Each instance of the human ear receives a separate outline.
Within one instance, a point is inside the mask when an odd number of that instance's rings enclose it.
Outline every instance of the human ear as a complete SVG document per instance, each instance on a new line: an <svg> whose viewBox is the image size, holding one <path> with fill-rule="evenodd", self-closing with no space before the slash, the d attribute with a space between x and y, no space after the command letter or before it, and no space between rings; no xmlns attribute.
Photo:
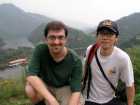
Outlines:
<svg viewBox="0 0 140 105"><path fill-rule="evenodd" d="M118 43L118 38L116 38L114 44L115 45L119 44Z"/></svg>

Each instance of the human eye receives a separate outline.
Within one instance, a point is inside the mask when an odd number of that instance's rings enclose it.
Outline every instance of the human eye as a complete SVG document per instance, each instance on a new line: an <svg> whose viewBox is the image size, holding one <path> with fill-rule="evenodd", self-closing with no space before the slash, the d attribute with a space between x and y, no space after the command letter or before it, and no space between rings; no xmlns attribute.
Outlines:
<svg viewBox="0 0 140 105"><path fill-rule="evenodd" d="M57 38L54 36L48 36L48 39L51 40L55 40Z"/></svg>
<svg viewBox="0 0 140 105"><path fill-rule="evenodd" d="M60 40L64 40L65 38L65 36L59 36L58 39Z"/></svg>

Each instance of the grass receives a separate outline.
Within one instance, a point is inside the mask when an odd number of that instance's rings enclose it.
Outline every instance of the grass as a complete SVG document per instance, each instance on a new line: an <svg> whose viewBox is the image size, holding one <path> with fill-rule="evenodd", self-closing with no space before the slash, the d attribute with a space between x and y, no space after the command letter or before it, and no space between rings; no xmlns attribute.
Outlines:
<svg viewBox="0 0 140 105"><path fill-rule="evenodd" d="M16 78L14 79L0 80L0 105L31 105L30 101L29 100L26 96L24 91L25 81L25 76L24 74L26 73L23 73L22 77ZM134 68L135 77L136 89L135 104L133 105L140 105L140 73L139 69L140 71L140 65L139 67L140 62L139 58L140 56L140 52L139 54L140 50L138 46L137 48L133 49L127 49L127 50L131 56ZM1 57L3 57L2 55ZM1 67L1 63L0 65ZM24 69L23 71L25 71ZM4 58L5 60L5 57Z"/></svg>
<svg viewBox="0 0 140 105"><path fill-rule="evenodd" d="M23 75L23 77L15 79L0 80L0 105L31 105L31 104L29 100L26 96L24 90L25 82L25 78Z"/></svg>
<svg viewBox="0 0 140 105"><path fill-rule="evenodd" d="M25 81L24 83L23 79L19 79L17 80L0 80L0 105L31 105L30 101L29 100L26 96L24 91ZM140 94L137 90L137 93L135 97L135 105L139 105L140 103L139 104L140 100Z"/></svg>

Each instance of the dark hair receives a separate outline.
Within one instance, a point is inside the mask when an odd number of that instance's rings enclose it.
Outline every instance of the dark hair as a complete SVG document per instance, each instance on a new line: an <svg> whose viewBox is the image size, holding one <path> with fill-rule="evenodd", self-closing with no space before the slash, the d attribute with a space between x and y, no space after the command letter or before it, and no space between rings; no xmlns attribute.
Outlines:
<svg viewBox="0 0 140 105"><path fill-rule="evenodd" d="M51 30L58 31L64 29L66 38L68 34L68 30L66 26L63 22L57 21L52 21L48 23L45 28L44 32L44 36L47 37L49 31Z"/></svg>

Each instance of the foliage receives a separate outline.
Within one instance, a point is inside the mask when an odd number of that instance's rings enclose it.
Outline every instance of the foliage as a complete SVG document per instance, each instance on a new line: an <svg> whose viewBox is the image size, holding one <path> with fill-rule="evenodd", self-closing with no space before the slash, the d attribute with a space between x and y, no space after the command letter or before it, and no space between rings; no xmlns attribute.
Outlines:
<svg viewBox="0 0 140 105"><path fill-rule="evenodd" d="M96 39L92 36L90 35L88 35L82 31L81 31L77 29L71 28L69 26L68 31L68 43L67 45L71 48L88 47L87 46L92 43L94 43L92 42ZM36 44L40 42L41 41L42 41L44 33L44 29L46 25L47 24L42 23L44 24L42 24L33 31L32 32L30 37L29 35L29 40L34 44Z"/></svg>
<svg viewBox="0 0 140 105"><path fill-rule="evenodd" d="M94 37L90 35L88 35L84 33L81 31L70 28L69 29L68 44L69 47L72 48L85 48L89 45L93 43L95 41L95 37Z"/></svg>
<svg viewBox="0 0 140 105"><path fill-rule="evenodd" d="M140 39L139 38L140 34L135 36L134 36L127 41L122 43L121 43L120 47L123 48L131 48L136 46L140 46ZM137 40L137 38L138 38L138 39Z"/></svg>
<svg viewBox="0 0 140 105"><path fill-rule="evenodd" d="M28 99L25 94L24 90L25 82L25 77L23 74L23 77L15 79L14 81L14 79L10 80L11 79L4 80L0 80L0 91L1 89L0 96L0 105L31 105L30 101Z"/></svg>
<svg viewBox="0 0 140 105"><path fill-rule="evenodd" d="M140 22L139 24L140 18L140 13L134 13L132 14L131 14L127 16L123 17L118 20L117 21L117 22L119 26L120 34L119 38L120 36L120 42L123 43L128 41L132 38L137 35L140 36L139 32L140 34Z"/></svg>
<svg viewBox="0 0 140 105"><path fill-rule="evenodd" d="M140 48L139 47L137 48L130 48L126 49L126 50L130 56L132 60L134 71L135 82L136 92L135 101L135 105L140 105L140 58L139 60L140 56L140 52L139 54L140 50Z"/></svg>
<svg viewBox="0 0 140 105"><path fill-rule="evenodd" d="M19 79L15 80L0 80L0 88L1 92L0 93L0 99L1 105L30 105L30 103L27 97L25 96L24 89L25 82L23 81L25 80L24 76ZM139 72L140 68L140 55L139 51L140 53L140 48L127 48L126 50L130 56L131 59L133 64L134 70L135 80L136 88L135 105L140 105L140 70Z"/></svg>

